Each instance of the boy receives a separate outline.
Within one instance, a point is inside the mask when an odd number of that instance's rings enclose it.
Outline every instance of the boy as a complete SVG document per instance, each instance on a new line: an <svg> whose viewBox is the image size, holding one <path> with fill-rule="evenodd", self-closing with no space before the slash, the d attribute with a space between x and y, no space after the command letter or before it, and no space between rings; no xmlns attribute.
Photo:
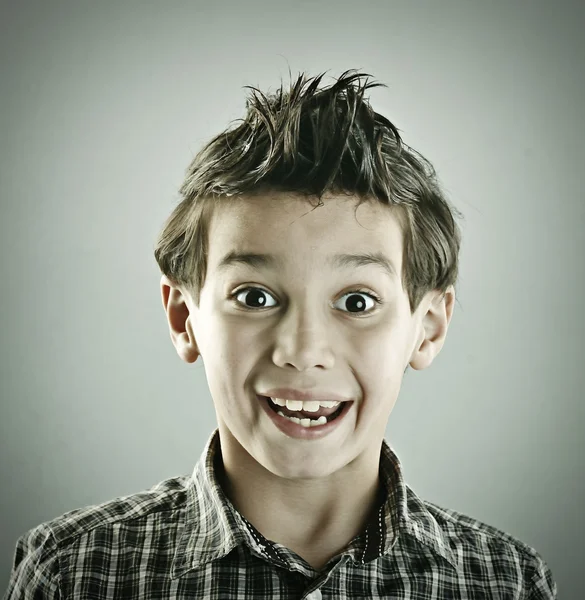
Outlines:
<svg viewBox="0 0 585 600"><path fill-rule="evenodd" d="M371 84L354 87L361 74L346 72L329 88L318 90L323 75L307 80L302 75L288 93L251 95L243 124L216 137L193 159L181 190L183 199L165 224L154 253L163 275L160 289L172 340L181 359L190 364L202 357L218 423L191 475L168 479L143 492L72 512L28 532L18 541L8 598L392 598L397 599L556 598L556 587L549 568L536 551L503 532L454 511L423 501L405 484L399 460L383 438L406 368L427 369L443 346L454 307L460 232L428 162L403 143L395 126L372 110L362 94Z"/></svg>

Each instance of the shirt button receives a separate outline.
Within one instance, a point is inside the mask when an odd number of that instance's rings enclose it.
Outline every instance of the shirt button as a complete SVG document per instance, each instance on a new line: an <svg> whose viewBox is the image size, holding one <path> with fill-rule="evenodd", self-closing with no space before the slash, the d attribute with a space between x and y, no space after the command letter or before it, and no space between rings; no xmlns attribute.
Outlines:
<svg viewBox="0 0 585 600"><path fill-rule="evenodd" d="M317 589L310 593L306 598L306 600L322 600L322 595L319 589Z"/></svg>

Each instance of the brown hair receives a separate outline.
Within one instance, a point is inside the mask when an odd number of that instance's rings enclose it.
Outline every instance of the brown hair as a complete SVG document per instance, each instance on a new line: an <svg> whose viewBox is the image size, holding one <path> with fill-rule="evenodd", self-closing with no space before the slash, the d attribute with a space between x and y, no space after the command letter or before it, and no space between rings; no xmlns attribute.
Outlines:
<svg viewBox="0 0 585 600"><path fill-rule="evenodd" d="M274 94L266 94L251 86L244 86L252 90L246 101L247 114L238 126L218 134L202 148L189 165L180 192L182 199L165 222L155 246L154 255L162 273L177 285L189 291L198 305L206 274L208 247L208 226L213 205L232 196L261 194L272 191L304 195L310 201L317 197L319 207L325 194L344 194L356 197L359 201L374 200L393 207L404 233L402 284L409 297L411 312L415 311L425 294L432 290L445 291L456 284L461 234L452 214L458 211L448 203L439 186L434 168L425 158L403 142L394 124L371 109L368 100L363 98L366 89L386 85L378 83L359 84L359 78L367 75L347 70L330 88L317 89L324 73L308 80L303 73L286 93L282 87Z"/></svg>

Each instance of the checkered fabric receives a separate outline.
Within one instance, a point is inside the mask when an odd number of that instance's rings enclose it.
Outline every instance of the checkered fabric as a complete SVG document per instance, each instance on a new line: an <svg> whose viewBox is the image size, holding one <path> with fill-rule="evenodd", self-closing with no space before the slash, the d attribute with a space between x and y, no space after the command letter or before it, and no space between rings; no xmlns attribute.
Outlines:
<svg viewBox="0 0 585 600"><path fill-rule="evenodd" d="M222 458L218 428L211 435L192 474L173 477L154 485L151 489L100 504L70 511L27 532L17 540L10 582L3 600L72 599L166 599L249 600L390 599L431 600L514 599L535 600L556 598L557 589L550 570L536 550L498 529L456 512L422 500L405 484L400 461L384 439L380 459L380 478L388 491L375 519L319 572L288 548L264 538L233 506L218 483L216 458Z"/></svg>

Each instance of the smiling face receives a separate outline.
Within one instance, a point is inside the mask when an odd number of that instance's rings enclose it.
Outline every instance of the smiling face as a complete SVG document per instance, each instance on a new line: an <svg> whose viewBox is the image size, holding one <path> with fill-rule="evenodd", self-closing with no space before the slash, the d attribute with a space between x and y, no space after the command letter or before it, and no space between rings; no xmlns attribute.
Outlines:
<svg viewBox="0 0 585 600"><path fill-rule="evenodd" d="M370 201L355 208L357 199L344 196L324 200L324 205L315 209L302 197L274 194L261 197L234 199L215 208L210 224L207 274L197 308L189 295L183 299L188 309L184 335L175 330L173 340L182 359L189 363L202 356L210 392L215 403L223 454L239 451L278 477L289 479L325 477L363 459L377 462L388 419L398 396L405 368L409 363L416 369L426 368L440 349L451 313L452 302L448 305L447 318L441 319L441 306L431 302L435 295L428 294L413 316L401 280L403 234L392 208ZM262 407L256 395L278 386L332 393L354 400L348 413L333 431L320 439L303 440L287 436L274 423ZM387 268L381 264L339 256L365 254L387 260ZM237 255L264 255L260 258L237 259ZM428 309L438 305L435 313Z"/></svg>

